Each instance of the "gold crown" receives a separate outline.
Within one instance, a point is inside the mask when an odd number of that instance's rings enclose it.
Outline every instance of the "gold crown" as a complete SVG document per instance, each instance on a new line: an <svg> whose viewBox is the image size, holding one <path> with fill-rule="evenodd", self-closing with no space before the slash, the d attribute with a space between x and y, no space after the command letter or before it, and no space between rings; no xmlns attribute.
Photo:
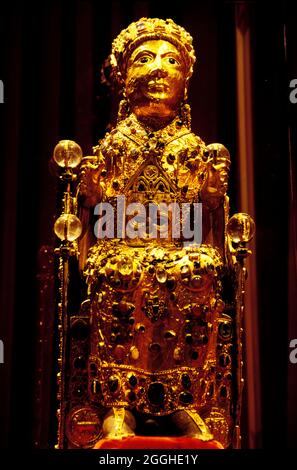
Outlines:
<svg viewBox="0 0 297 470"><path fill-rule="evenodd" d="M131 23L126 29L122 30L112 44L112 51L110 57L110 64L112 68L112 74L115 80L122 85L126 69L127 61L133 51L137 47L144 41L156 39L163 39L173 44L178 49L182 56L186 67L188 78L192 75L194 63L196 59L194 49L192 45L193 40L191 36L186 30L175 23L170 19L165 20L156 18L142 18L136 22Z"/></svg>

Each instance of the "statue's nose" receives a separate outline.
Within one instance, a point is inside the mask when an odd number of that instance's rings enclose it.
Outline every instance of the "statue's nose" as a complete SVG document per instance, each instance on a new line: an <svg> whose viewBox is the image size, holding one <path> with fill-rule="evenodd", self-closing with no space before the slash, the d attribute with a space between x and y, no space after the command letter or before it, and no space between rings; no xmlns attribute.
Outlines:
<svg viewBox="0 0 297 470"><path fill-rule="evenodd" d="M162 65L159 66L154 64L150 73L150 76L153 77L159 78L163 78L167 76L167 72L162 66Z"/></svg>
<svg viewBox="0 0 297 470"><path fill-rule="evenodd" d="M166 76L167 74L166 70L165 70L163 62L161 56L157 55L156 55L151 67L151 74L153 77L162 78Z"/></svg>

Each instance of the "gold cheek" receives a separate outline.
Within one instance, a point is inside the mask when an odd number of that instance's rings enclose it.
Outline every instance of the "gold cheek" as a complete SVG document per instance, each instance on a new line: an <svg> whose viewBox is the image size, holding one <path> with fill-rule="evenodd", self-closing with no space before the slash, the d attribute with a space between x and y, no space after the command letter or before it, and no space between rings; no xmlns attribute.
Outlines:
<svg viewBox="0 0 297 470"><path fill-rule="evenodd" d="M141 76L146 76L150 71L150 67L147 65L149 64L135 64L129 69L128 73L127 78L129 77L133 77L133 78Z"/></svg>

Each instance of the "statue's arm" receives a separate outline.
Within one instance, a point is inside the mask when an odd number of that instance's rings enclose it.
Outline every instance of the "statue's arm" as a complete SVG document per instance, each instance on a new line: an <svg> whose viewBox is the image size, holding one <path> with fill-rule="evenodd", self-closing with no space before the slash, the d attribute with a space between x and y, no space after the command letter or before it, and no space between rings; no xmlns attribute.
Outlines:
<svg viewBox="0 0 297 470"><path fill-rule="evenodd" d="M214 209L218 207L223 200L228 188L228 182L230 167L230 156L228 150L221 144L211 144L206 147L207 160L205 164L205 169L204 180L200 189L200 195L201 201L207 205L209 209Z"/></svg>
<svg viewBox="0 0 297 470"><path fill-rule="evenodd" d="M81 204L85 207L92 207L101 201L103 195L103 191L102 186L100 183L100 178L101 174L105 167L103 157L100 151L97 155L84 157L81 164L79 178L79 192L80 200Z"/></svg>

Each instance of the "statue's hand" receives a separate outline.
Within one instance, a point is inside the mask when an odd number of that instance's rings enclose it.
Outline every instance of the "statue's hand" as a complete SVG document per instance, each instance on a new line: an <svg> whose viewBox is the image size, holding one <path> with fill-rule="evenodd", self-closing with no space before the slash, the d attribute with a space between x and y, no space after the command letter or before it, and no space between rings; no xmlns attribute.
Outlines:
<svg viewBox="0 0 297 470"><path fill-rule="evenodd" d="M221 144L215 144L207 145L206 154L207 159L206 164L207 169L205 179L202 185L200 193L202 200L204 200L212 206L216 206L220 199L226 194L228 187L228 182L230 166L230 156L228 150Z"/></svg>
<svg viewBox="0 0 297 470"><path fill-rule="evenodd" d="M79 193L83 206L90 207L95 205L101 200L102 194L102 189L100 185L100 176L102 168L100 166L96 157L88 156L83 158L80 168L79 181Z"/></svg>

